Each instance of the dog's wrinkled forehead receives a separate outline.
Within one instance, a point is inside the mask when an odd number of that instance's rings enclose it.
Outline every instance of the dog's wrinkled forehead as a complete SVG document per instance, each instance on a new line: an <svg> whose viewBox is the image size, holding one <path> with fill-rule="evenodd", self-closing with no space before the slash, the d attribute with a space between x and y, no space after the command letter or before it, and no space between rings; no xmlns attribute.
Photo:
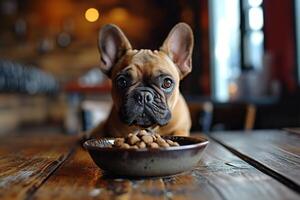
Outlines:
<svg viewBox="0 0 300 200"><path fill-rule="evenodd" d="M113 70L113 76L115 76L119 73L124 71L128 71L136 77L146 77L157 76L163 74L172 75L176 80L180 79L178 71L175 65L167 55L163 52L155 50L153 51L146 49L139 50L128 50L127 52L120 61L117 66L115 70Z"/></svg>

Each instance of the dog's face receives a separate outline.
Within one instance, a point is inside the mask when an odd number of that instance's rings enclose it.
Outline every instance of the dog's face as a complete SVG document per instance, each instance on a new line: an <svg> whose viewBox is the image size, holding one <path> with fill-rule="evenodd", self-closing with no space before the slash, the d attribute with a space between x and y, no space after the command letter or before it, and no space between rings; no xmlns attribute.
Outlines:
<svg viewBox="0 0 300 200"><path fill-rule="evenodd" d="M191 57L193 45L193 39L192 32L188 25L181 23L174 27L160 49L155 51L147 50L132 50L130 43L120 29L113 25L106 25L101 29L99 37L99 49L101 57L101 68L112 80L112 95L114 103L114 107L119 114L121 121L129 125L134 125L144 127L148 127L158 125L162 126L167 124L172 116L172 111L176 103L179 93L179 81L191 71Z"/></svg>
<svg viewBox="0 0 300 200"><path fill-rule="evenodd" d="M178 95L179 75L174 65L166 55L159 51L141 50L139 51L128 51L112 72L111 76L113 83L113 91L112 93L115 104L118 108L121 119L124 123L146 127L157 124L164 125L171 119L171 111Z"/></svg>

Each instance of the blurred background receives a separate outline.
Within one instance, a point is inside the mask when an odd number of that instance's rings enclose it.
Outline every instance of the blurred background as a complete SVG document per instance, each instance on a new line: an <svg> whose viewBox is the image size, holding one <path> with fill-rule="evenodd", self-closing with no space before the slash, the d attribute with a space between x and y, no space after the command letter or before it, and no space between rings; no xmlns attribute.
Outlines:
<svg viewBox="0 0 300 200"><path fill-rule="evenodd" d="M193 72L181 83L181 90L188 102L193 122L193 131L233 130L264 129L291 127L300 127L300 1L296 0L162 0L89 0L0 0L0 133L4 134L20 130L40 129L44 131L59 130L69 134L75 134L83 130L88 130L107 116L111 105L110 90L110 83L99 69L99 58L97 46L98 31L104 24L113 23L121 27L135 48L158 49L172 27L179 22L186 22L193 28L195 39L195 45L193 57Z"/></svg>

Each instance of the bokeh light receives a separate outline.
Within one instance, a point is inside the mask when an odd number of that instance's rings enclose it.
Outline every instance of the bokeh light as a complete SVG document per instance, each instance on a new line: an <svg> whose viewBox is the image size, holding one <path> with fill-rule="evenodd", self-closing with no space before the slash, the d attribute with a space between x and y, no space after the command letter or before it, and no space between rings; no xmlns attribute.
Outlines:
<svg viewBox="0 0 300 200"><path fill-rule="evenodd" d="M86 20L90 22L94 22L98 20L99 16L99 13L97 9L93 8L90 8L86 10L85 15Z"/></svg>
<svg viewBox="0 0 300 200"><path fill-rule="evenodd" d="M128 18L129 14L127 10L123 8L119 7L112 9L110 13L110 16L112 20L116 22L120 22L124 21Z"/></svg>

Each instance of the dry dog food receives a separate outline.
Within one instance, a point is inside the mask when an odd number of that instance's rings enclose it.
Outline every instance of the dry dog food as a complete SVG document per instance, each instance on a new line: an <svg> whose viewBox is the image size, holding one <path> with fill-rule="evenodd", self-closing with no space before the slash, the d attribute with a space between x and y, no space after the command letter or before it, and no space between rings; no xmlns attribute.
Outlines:
<svg viewBox="0 0 300 200"><path fill-rule="evenodd" d="M128 136L124 138L116 138L112 147L123 148L129 149L130 148L134 149L151 148L168 147L179 146L179 144L178 143L168 139L166 140L162 138L159 134L154 134L150 133L145 130L142 130L136 133L132 133L128 134Z"/></svg>

